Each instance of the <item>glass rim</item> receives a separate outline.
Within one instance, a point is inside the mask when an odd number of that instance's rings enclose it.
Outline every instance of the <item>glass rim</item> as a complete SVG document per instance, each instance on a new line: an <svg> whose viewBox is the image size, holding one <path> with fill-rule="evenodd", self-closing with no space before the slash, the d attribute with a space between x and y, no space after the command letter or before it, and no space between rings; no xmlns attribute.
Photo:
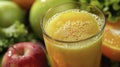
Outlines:
<svg viewBox="0 0 120 67"><path fill-rule="evenodd" d="M74 43L88 40L93 38L97 36L101 33L102 33L105 27L106 22L104 21L106 20L103 12L97 7L93 5L89 5L87 6L92 6L96 8L102 15L104 19L103 18L103 23L104 23L99 31L95 34L87 38L79 40L74 41L70 41L60 40L56 38L54 38L46 33L43 26L43 22L44 18L50 10L51 10L61 5L63 5L61 4L59 5L58 5L54 7L52 7L45 13L40 22L40 26L42 30L43 35L44 35L51 39L52 40L59 42L66 43ZM81 4L77 2L67 2L70 3L75 3L73 4L77 3L75 4ZM68 4L66 3L62 3L64 4Z"/></svg>

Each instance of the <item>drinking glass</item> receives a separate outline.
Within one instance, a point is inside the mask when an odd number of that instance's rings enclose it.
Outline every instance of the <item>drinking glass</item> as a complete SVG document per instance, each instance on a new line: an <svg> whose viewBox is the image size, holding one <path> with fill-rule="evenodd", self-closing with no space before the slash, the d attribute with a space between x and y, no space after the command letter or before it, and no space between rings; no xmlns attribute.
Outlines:
<svg viewBox="0 0 120 67"><path fill-rule="evenodd" d="M100 67L101 57L101 51L102 35L105 25L105 19L104 15L101 10L94 6L88 4L72 2L68 2L70 3L66 3L55 6L49 9L46 13L42 19L42 21L40 22L43 33L43 36L44 40L48 55L50 61L51 67ZM86 13L88 14L84 14L80 13L82 15L79 15L79 11L80 12ZM98 30L95 34L94 32L97 28L98 26ZM82 20L79 25L79 23L80 22L75 20ZM93 27L89 27L89 23L90 22L91 22L90 25ZM87 33L85 32L88 32L88 35L83 35ZM64 28L65 24L67 24L66 27L65 26ZM77 26L81 26L82 27L77 27ZM65 22L69 22L68 24ZM59 31L59 34L55 34L58 33ZM94 20L94 21L92 20L93 18ZM93 34L90 33L93 32ZM54 33L55 35L55 36L53 35ZM51 23L54 22L56 23ZM73 22L73 27L72 25ZM65 36L66 38L63 37ZM87 23L88 25L86 25ZM74 13L75 12L77 13ZM71 14L72 13L74 14ZM62 16L63 15L65 16ZM89 16L90 15L92 16ZM57 20L58 19L60 20ZM84 21L86 22L83 22ZM70 23L72 24L69 24ZM70 25L72 26L69 26ZM87 26L84 26L85 25ZM73 28L75 29L72 29ZM71 30L73 31L70 31ZM80 38L81 37L83 38Z"/></svg>

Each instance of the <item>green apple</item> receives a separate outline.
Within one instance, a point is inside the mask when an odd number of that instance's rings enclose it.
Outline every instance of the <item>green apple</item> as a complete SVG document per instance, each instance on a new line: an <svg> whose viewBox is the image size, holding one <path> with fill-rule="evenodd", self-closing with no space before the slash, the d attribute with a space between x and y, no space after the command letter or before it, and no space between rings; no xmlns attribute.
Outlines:
<svg viewBox="0 0 120 67"><path fill-rule="evenodd" d="M34 32L38 35L41 40L42 38L42 31L40 26L40 22L43 16L48 9L56 5L61 4L67 2L72 2L76 0L36 0L38 1L34 2L33 6L31 7L29 21L30 19L30 24Z"/></svg>
<svg viewBox="0 0 120 67"><path fill-rule="evenodd" d="M13 24L15 21L19 21L23 22L24 18L24 12L23 12L21 8L20 10L20 7L16 4L11 1L0 1L0 27L7 27Z"/></svg>

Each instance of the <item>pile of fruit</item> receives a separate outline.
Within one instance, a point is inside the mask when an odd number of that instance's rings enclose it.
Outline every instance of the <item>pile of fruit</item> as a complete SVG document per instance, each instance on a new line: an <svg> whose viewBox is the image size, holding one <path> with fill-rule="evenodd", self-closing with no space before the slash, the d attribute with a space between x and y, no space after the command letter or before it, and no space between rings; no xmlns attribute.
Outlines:
<svg viewBox="0 0 120 67"><path fill-rule="evenodd" d="M58 0L60 1L52 0L0 0L0 67L35 67L48 67L48 61L46 56L47 54L45 50L45 48L43 40L42 33L40 26L40 21L46 11L51 7L58 4L62 4L62 3L74 1L75 0L63 0L65 1ZM53 3L55 4L52 4Z"/></svg>
<svg viewBox="0 0 120 67"><path fill-rule="evenodd" d="M58 4L61 4L67 2L74 2L72 1L86 3L91 4L96 6L102 10L106 17L106 25L103 38L103 44L102 48L103 56L105 57L102 62L106 62L107 61L108 65L104 64L103 66L106 67L110 67L109 64L112 67L119 67L120 65L120 24L120 0L0 0L0 67L40 67L47 67L49 66L48 61L46 56L46 52L44 48L45 48L43 39L42 35L42 31L40 27L40 23L41 19L45 13L49 8L54 6ZM1 65L2 63L2 66Z"/></svg>

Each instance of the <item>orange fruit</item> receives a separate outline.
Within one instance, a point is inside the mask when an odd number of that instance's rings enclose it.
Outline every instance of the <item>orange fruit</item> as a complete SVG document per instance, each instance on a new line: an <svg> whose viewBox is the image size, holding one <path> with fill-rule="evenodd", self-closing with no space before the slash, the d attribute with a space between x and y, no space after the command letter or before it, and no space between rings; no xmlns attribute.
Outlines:
<svg viewBox="0 0 120 67"><path fill-rule="evenodd" d="M16 3L22 8L26 10L30 9L31 6L35 0L11 0L14 1Z"/></svg>
<svg viewBox="0 0 120 67"><path fill-rule="evenodd" d="M111 23L107 21L106 26L104 30L102 42L102 49L103 55L104 55L110 59L116 61L120 61L120 19L119 21L115 23Z"/></svg>

